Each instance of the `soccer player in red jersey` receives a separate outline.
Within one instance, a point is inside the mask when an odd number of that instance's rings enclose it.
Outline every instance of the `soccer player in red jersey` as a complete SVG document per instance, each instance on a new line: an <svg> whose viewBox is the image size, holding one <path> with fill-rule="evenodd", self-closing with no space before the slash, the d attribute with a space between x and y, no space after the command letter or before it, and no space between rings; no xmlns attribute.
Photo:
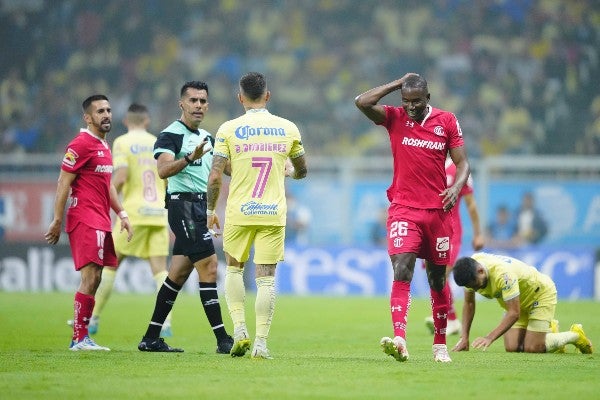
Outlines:
<svg viewBox="0 0 600 400"><path fill-rule="evenodd" d="M70 350L110 350L106 347L97 345L88 335L88 324L94 307L96 291L100 283L103 266L117 266L117 261L111 231L110 209L112 208L121 220L121 231L127 230L129 240L133 233L128 217L119 200L116 189L111 182L111 177L113 168L111 150L105 138L112 126L112 113L108 98L99 94L88 97L83 103L83 118L87 126L67 145L59 176L55 198L54 217L45 236L48 243L56 244L60 238L64 211L67 204L65 231L68 233L75 269L80 272L81 280L74 299L73 333Z"/></svg>
<svg viewBox="0 0 600 400"><path fill-rule="evenodd" d="M446 284L446 266L450 258L450 241L453 235L453 210L461 190L468 178L470 170L460 126L454 114L429 105L430 96L426 80L417 74L408 73L401 78L370 90L356 97L355 104L373 123L386 127L390 138L393 161L393 180L387 192L390 203L387 223L388 249L393 269L393 281L390 298L390 303L394 334L394 338L384 337L380 343L384 352L399 361L406 361L409 356L406 344L406 331L408 310L410 305L410 287L417 257L425 260L427 277L430 287L432 310L435 326L433 349L434 360L440 362L451 362L446 345L446 329L448 309L448 288ZM448 187L446 182L445 163L448 153L457 169L455 183ZM401 107L378 104L382 97L399 90L401 95Z"/></svg>
<svg viewBox="0 0 600 400"><path fill-rule="evenodd" d="M463 199L471 222L473 234L471 243L474 250L478 251L482 249L485 243L484 236L481 228L478 210L474 195L473 179L470 175L459 194L454 214L454 230L451 242L451 252L449 261L446 267L446 286L449 286L448 279L454 264L459 256L462 242L462 221L460 213L460 203ZM447 324L446 335L461 334L461 322L457 318L456 312L454 307L452 291L448 287L447 291L449 296L448 300L449 306L447 318ZM447 185L450 186L454 183L456 175L456 167L448 157L445 168ZM431 331L431 333L435 333L435 327L433 315L426 318L426 325Z"/></svg>

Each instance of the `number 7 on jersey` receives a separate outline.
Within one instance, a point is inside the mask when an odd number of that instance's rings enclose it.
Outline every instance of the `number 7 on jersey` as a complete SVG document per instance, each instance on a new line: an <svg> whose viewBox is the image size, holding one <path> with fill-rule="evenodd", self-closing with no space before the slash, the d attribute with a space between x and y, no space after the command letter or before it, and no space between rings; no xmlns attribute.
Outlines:
<svg viewBox="0 0 600 400"><path fill-rule="evenodd" d="M254 198L260 198L263 196L268 179L273 163L272 158L268 157L252 157L252 167L260 168L258 175L257 180L255 184L252 196Z"/></svg>

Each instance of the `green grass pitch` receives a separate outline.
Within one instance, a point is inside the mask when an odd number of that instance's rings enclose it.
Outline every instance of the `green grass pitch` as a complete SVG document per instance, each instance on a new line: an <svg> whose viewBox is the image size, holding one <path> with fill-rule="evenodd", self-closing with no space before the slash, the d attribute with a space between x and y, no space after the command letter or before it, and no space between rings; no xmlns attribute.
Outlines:
<svg viewBox="0 0 600 400"><path fill-rule="evenodd" d="M72 294L58 293L29 294L0 292L0 399L355 399L544 399L597 399L600 395L600 358L598 354L584 355L575 353L572 345L566 354L509 354L504 352L502 340L497 341L485 352L472 350L468 352L452 353L453 362L449 364L434 364L431 351L432 338L422 322L430 312L429 299L413 299L408 322L407 341L411 359L402 364L381 353L379 339L392 334L387 298L278 296L269 345L274 360L255 360L215 354L216 344L197 296L181 294L173 311L173 337L167 343L186 349L182 354L141 353L136 346L145 331L154 303L154 296L115 294L106 307L96 339L99 344L112 348L111 352L71 352L67 350L71 332L65 321L72 317ZM589 301L569 302L558 303L557 314L562 330L567 330L572 322L580 322L598 350L600 343L600 303ZM471 339L489 332L500 319L502 311L495 301L479 301ZM247 313L250 332L254 333L253 296L247 297ZM231 324L221 295L225 323L231 333ZM456 342L457 336L449 337L449 347Z"/></svg>

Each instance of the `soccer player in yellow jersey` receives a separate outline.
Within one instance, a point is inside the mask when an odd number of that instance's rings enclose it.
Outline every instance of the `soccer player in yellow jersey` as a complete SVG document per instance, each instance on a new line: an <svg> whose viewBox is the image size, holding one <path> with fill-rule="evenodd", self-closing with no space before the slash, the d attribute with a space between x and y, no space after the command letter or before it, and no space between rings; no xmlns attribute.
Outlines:
<svg viewBox="0 0 600 400"><path fill-rule="evenodd" d="M223 243L227 266L225 278L225 297L234 326L234 344L230 353L233 357L242 357L251 346L245 319L243 268L249 257L250 248L254 245L254 259L257 290L255 306L256 320L256 334L252 352L252 358L272 359L267 346L267 340L275 306L275 271L277 263L283 260L286 218L286 203L284 178L303 179L307 173L305 153L297 126L290 121L270 113L265 107L271 96L265 78L261 73L251 72L240 78L238 98L246 114L222 124L217 133L213 161L207 188L207 226L213 235L217 235L220 225L215 209L220 192L224 168L230 163L232 172L226 208L223 235Z"/></svg>
<svg viewBox="0 0 600 400"><path fill-rule="evenodd" d="M114 170L112 180L117 190L122 197L122 202L136 233L131 241L127 242L126 234L114 234L114 243L119 265L125 257L130 256L148 260L157 289L161 287L167 275L166 267L169 250L169 234L167 226L167 218L164 202L166 189L164 180L159 178L156 163L153 156L153 147L157 137L147 131L150 119L148 110L146 106L134 103L129 106L124 122L128 132L116 138L113 144L113 160ZM89 325L89 334L97 334L100 315L113 290L117 268L104 266L101 283L96 294L96 302ZM161 336L171 336L170 313L161 331Z"/></svg>
<svg viewBox="0 0 600 400"><path fill-rule="evenodd" d="M591 341L586 337L581 324L573 324L568 332L558 332L558 322L553 319L557 302L557 293L555 285L550 277L540 272L534 267L514 258L486 253L476 253L470 257L462 257L455 263L453 271L456 284L465 287L463 313L463 330L459 342L454 346L453 351L469 351L469 334L475 311L475 293L491 299L495 298L506 312L498 325L487 336L476 338L470 346L485 351L498 337L504 336L504 343L506 352L525 352L530 353L563 352L565 344L572 344L582 353L590 355L593 351Z"/></svg>

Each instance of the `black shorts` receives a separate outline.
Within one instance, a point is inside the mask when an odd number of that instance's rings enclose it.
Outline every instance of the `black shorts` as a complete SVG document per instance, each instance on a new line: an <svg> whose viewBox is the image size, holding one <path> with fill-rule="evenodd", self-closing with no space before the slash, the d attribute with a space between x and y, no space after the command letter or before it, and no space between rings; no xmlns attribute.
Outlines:
<svg viewBox="0 0 600 400"><path fill-rule="evenodd" d="M173 248L173 255L183 255L188 257L194 263L215 254L215 250L212 238L206 225L207 221L206 214L206 195L201 198L197 198L192 201L188 200L170 198L168 205L168 221L171 229L175 236L175 240Z"/></svg>

